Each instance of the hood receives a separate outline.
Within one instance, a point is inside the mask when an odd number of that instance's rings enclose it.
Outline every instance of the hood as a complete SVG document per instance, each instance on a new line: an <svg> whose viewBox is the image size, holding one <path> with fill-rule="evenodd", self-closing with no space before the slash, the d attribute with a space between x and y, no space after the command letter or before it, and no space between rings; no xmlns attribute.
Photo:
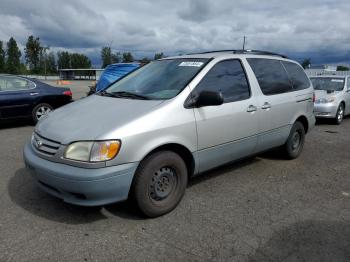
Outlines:
<svg viewBox="0 0 350 262"><path fill-rule="evenodd" d="M163 102L160 100L146 100L126 99L100 96L96 95L92 95L55 110L37 124L35 131L40 135L46 138L65 144L81 140L93 140L106 133L112 130L122 126L144 115Z"/></svg>

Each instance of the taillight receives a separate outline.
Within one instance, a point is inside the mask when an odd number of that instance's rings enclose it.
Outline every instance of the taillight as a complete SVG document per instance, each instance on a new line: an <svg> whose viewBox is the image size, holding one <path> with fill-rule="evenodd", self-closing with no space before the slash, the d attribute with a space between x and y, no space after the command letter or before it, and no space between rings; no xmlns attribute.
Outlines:
<svg viewBox="0 0 350 262"><path fill-rule="evenodd" d="M313 94L313 102L317 101L316 100L316 96L314 92Z"/></svg>
<svg viewBox="0 0 350 262"><path fill-rule="evenodd" d="M64 91L63 94L63 95L70 96L71 98L72 94L72 93L69 89L68 91Z"/></svg>

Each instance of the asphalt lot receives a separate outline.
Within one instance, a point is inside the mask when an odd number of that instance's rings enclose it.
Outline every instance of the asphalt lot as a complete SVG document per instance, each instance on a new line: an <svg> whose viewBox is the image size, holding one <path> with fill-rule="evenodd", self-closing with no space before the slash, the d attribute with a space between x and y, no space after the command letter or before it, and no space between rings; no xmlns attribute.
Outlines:
<svg viewBox="0 0 350 262"><path fill-rule="evenodd" d="M338 261L350 261L350 118L348 117L341 126L335 126L323 121L308 135L304 151L299 159L292 161L282 160L276 152L266 153L210 172L190 181L185 197L178 207L172 213L156 219L143 219L128 202L97 208L86 208L69 205L40 191L24 166L22 158L22 148L34 128L26 123L7 124L0 127L0 261ZM75 98L86 89L79 84L71 90L77 90Z"/></svg>

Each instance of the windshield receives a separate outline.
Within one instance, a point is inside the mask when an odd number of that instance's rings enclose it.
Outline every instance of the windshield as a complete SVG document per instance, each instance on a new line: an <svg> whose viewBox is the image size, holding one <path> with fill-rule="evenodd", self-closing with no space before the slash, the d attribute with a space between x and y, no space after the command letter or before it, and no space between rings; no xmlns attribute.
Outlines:
<svg viewBox="0 0 350 262"><path fill-rule="evenodd" d="M108 95L114 95L120 97L124 97L138 99L145 99L160 100L169 99L174 97L183 90L183 89L188 83L204 66L209 59L170 59L168 60L159 60L150 63L121 79L110 86L105 93Z"/></svg>
<svg viewBox="0 0 350 262"><path fill-rule="evenodd" d="M344 78L322 78L318 77L320 78L311 78L312 83L315 90L324 90L337 91L341 91L343 90L345 81Z"/></svg>

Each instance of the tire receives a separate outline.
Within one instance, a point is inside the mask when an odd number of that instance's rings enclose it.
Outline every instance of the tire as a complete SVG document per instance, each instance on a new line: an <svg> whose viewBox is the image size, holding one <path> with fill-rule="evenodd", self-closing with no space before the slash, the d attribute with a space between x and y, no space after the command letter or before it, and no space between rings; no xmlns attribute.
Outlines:
<svg viewBox="0 0 350 262"><path fill-rule="evenodd" d="M292 127L290 134L287 140L287 141L283 147L284 154L287 159L295 159L301 154L305 141L305 129L302 123L298 121L296 121Z"/></svg>
<svg viewBox="0 0 350 262"><path fill-rule="evenodd" d="M139 166L134 177L132 191L134 200L143 214L149 217L155 217L163 215L173 210L178 204L184 195L186 189L188 178L188 173L186 165L183 159L176 153L169 151L160 151L151 155L142 161Z"/></svg>
<svg viewBox="0 0 350 262"><path fill-rule="evenodd" d="M345 104L341 103L338 108L336 116L334 120L334 121L336 125L340 125L342 122L344 117L345 107L344 109L344 105Z"/></svg>
<svg viewBox="0 0 350 262"><path fill-rule="evenodd" d="M37 105L36 105L33 110L32 113L32 118L35 124L39 121L41 117L42 117L54 109L53 108L50 104L45 103L41 103Z"/></svg>

